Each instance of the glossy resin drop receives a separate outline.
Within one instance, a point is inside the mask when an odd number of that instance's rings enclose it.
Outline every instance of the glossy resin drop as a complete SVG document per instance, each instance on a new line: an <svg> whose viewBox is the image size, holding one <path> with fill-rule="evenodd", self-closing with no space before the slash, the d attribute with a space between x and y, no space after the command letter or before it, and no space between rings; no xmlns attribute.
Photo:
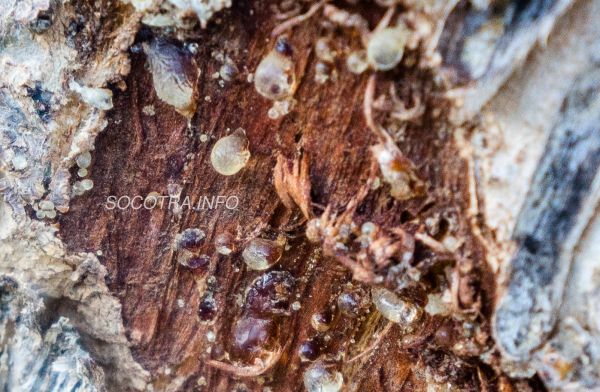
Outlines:
<svg viewBox="0 0 600 392"><path fill-rule="evenodd" d="M253 270L265 270L271 267L279 261L283 253L283 247L277 242L265 239L255 238L247 244L242 254L244 261L249 268Z"/></svg>
<svg viewBox="0 0 600 392"><path fill-rule="evenodd" d="M317 359L323 350L323 342L321 338L317 337L314 337L305 341L300 345L298 350L298 354L303 362L309 361L313 361Z"/></svg>
<svg viewBox="0 0 600 392"><path fill-rule="evenodd" d="M305 387L308 392L336 392L341 391L343 384L343 377L341 373L333 369L327 369L322 363L318 362L305 370L303 377Z"/></svg>
<svg viewBox="0 0 600 392"><path fill-rule="evenodd" d="M176 236L176 245L178 249L195 249L201 246L203 242L206 235L201 229L195 228L186 229Z"/></svg>
<svg viewBox="0 0 600 392"><path fill-rule="evenodd" d="M352 318L356 317L360 315L368 308L370 304L368 300L366 300L367 295L360 292L348 290L341 293L338 297L337 302L337 306L342 315Z"/></svg>
<svg viewBox="0 0 600 392"><path fill-rule="evenodd" d="M293 68L293 64L289 51L285 49L287 44L283 43L278 43L277 47L270 51L261 61L257 67L254 76L255 89L263 96L269 99L279 101L291 96L296 82Z"/></svg>
<svg viewBox="0 0 600 392"><path fill-rule="evenodd" d="M219 254L224 255L229 255L235 251L235 237L231 233L227 232L219 233L215 238L214 243L215 249Z"/></svg>
<svg viewBox="0 0 600 392"><path fill-rule="evenodd" d="M201 300L198 309L198 315L201 321L206 322L213 321L216 315L217 311L217 307L216 302L212 294L205 294Z"/></svg>
<svg viewBox="0 0 600 392"><path fill-rule="evenodd" d="M266 347L269 341L272 337L274 333L274 324L272 320L249 317L243 317L236 322L234 329L234 346L239 353L247 355L259 352Z"/></svg>
<svg viewBox="0 0 600 392"><path fill-rule="evenodd" d="M270 271L257 278L251 285L247 291L244 308L250 313L256 315L269 315L280 314L288 312L291 302L291 298L295 285L295 280L291 274L285 271Z"/></svg>
<svg viewBox="0 0 600 392"><path fill-rule="evenodd" d="M377 70L385 71L390 70L397 66L402 59L407 39L407 31L402 27L395 27L384 29L375 33L369 41L367 49L367 56L370 64Z"/></svg>
<svg viewBox="0 0 600 392"><path fill-rule="evenodd" d="M418 306L402 299L392 292L383 288L374 288L372 291L372 299L374 304L377 309L384 317L393 322L398 323L406 327L411 327L422 317L422 309Z"/></svg>
<svg viewBox="0 0 600 392"><path fill-rule="evenodd" d="M333 319L333 313L329 310L325 310L325 311L314 313L311 318L311 325L316 331L320 332L324 332L330 329Z"/></svg>
<svg viewBox="0 0 600 392"><path fill-rule="evenodd" d="M149 66L152 74L154 88L158 97L163 101L172 106L180 113L186 117L191 118L196 108L196 83L199 73L198 69L192 57L182 49L164 39L154 39L149 43L144 43L143 47L148 59Z"/></svg>
<svg viewBox="0 0 600 392"><path fill-rule="evenodd" d="M212 150L210 158L212 166L219 174L228 176L233 175L240 171L247 163L250 157L250 152L248 148L249 143L247 138L243 129L239 128L233 134L223 137L216 142Z"/></svg>

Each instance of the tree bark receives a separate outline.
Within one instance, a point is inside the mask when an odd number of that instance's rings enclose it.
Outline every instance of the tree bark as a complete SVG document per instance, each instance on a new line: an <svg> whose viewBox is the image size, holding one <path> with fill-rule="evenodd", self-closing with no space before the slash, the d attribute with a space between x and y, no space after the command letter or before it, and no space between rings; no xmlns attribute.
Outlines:
<svg viewBox="0 0 600 392"><path fill-rule="evenodd" d="M289 16L277 2L211 2L214 12L178 14L176 6L80 2L35 6L29 19L17 5L7 5L17 21L0 25L4 40L2 140L4 171L0 260L2 312L0 340L0 385L7 390L98 390L213 391L370 391L481 390L516 391L599 387L600 329L593 301L600 289L580 271L599 271L593 253L597 229L600 83L597 74L599 1L463 2L425 6L409 1L397 2L395 13L411 32L400 63L389 71L377 71L375 64L360 74L350 72L345 60L374 36L335 21L329 3L282 33L285 44L271 33ZM257 93L257 67L274 50L292 61L295 80L290 112L272 119L272 101ZM217 173L210 159L216 141L242 127L251 157L241 171L230 177ZM283 247L282 257L266 270L252 270L244 260L244 251L255 237ZM337 9L362 16L372 31L387 11L373 2L335 2ZM183 94L190 79L191 115L165 98L157 81L163 71ZM382 291L419 316L412 323L403 312L390 315L376 298ZM45 368L40 362L52 363L59 351L72 368L85 369L67 374ZM9 131L22 126L28 169L20 169L15 158L23 149ZM59 82L34 72L36 62L58 64L57 56L69 60L53 67ZM399 197L387 170L404 177L409 196ZM159 9L178 23L170 27L150 26ZM145 208L149 194L167 197L162 207ZM336 58L327 61L318 45L325 36ZM388 169L379 157L391 151L399 159ZM158 71L150 57L155 44L164 63ZM35 63L24 58L17 48L33 48ZM18 80L10 61L25 70L26 80ZM52 22L49 30L37 31L45 16ZM81 156L91 150L91 165L81 165ZM314 4L301 2L298 13L308 12ZM230 252L218 251L225 235ZM19 369L41 369L34 377ZM41 201L51 201L54 207L46 210ZM193 229L203 234L189 241ZM141 209L129 204L137 196ZM546 46L536 44L546 34Z"/></svg>

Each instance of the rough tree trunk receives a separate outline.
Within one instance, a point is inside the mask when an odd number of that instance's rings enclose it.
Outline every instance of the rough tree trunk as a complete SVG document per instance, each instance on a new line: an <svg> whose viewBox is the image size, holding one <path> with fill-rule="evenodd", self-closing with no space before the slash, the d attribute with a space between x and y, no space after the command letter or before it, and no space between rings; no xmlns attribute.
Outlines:
<svg viewBox="0 0 600 392"><path fill-rule="evenodd" d="M404 48L401 63L386 72L371 61L362 72L350 72L347 59L377 37L360 27L363 19L372 31L390 8L374 2L232 2L57 2L0 0L0 191L0 389L7 391L126 390L183 391L453 391L600 390L600 277L598 201L600 197L600 0L436 2L379 1L397 5L390 26L405 25L402 34L383 46ZM283 62L291 60L294 79L288 113L276 113L279 106L257 92L260 60L272 53ZM216 141L242 127L251 157L242 169L231 177L217 173L210 159ZM259 271L250 268L242 255L253 238L269 239L284 252L276 264ZM139 202L154 194L169 197L162 208L133 208L126 199L140 195ZM188 195L192 203L223 195L222 204L195 209L181 203ZM313 11L288 29L280 28L283 21ZM218 247L224 237L231 254ZM114 209L110 197L123 203ZM331 51L323 51L324 36Z"/></svg>

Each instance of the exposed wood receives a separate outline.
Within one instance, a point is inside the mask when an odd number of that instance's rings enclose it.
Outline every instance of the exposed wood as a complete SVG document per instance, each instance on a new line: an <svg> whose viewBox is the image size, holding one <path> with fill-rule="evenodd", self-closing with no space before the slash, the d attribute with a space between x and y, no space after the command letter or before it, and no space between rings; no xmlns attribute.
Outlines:
<svg viewBox="0 0 600 392"><path fill-rule="evenodd" d="M258 95L243 73L222 89L212 75L220 65L209 55L229 40L236 42L235 48L248 48L230 54L238 68L252 70L270 46L262 44L274 26L267 7L257 8L254 20L272 21L254 26L243 19L248 9L242 5L234 6L222 28L215 26L198 38L200 52L194 57L201 70L198 109L189 129L186 120L155 96L150 75L144 69L145 55L134 55L127 91L114 96L115 109L107 127L96 143L92 174L94 189L72 203L70 212L61 219L61 237L72 251L103 249L102 261L109 269L109 285L122 303L124 321L133 344L134 355L156 378L155 388L162 388L180 375L189 388L203 375L208 390L230 390L238 382L230 375L207 365L207 361L228 352L234 361L232 326L242 314L237 302L258 272L247 271L238 252L229 258L214 254L214 235L228 230L238 236L238 248L261 227L264 232L280 232L302 220L302 215L289 215L272 182L278 154L293 158L298 150L310 158L309 171L313 205L329 205L340 212L373 172L369 146L377 142L362 118L362 101L367 75L358 78L339 64L337 81L320 85L314 81L314 56L309 45L317 39L320 29L315 23L299 24L290 36L299 83L295 96L297 109L277 122L265 116L270 103ZM451 217L451 235L465 240L460 252L474 267L459 280L469 279L475 288L486 275L479 245L473 239L464 212L468 207L465 168L454 147L443 115L432 116L431 110L445 107L435 96L429 74L412 67L379 78L383 87L395 78L428 99L423 117L407 127L401 147L427 183L428 195L403 202L390 202L387 185L369 192L353 219L359 224L369 220L386 229L401 228L413 233L428 218ZM274 390L286 390L291 380L302 380L303 365L297 353L301 342L318 334L310 326L311 315L335 305L336 297L352 278L334 258L323 258L317 249L305 242L301 227L288 234L291 247L275 269L290 271L297 280L295 291L302 308L279 320L277 345L292 340L273 370L263 375ZM179 214L167 210L109 211L104 205L108 195L146 195L152 191L167 196L169 184L182 185L182 196L236 195L240 199L238 210L183 211ZM225 179L213 171L207 158L214 140L239 126L245 129L250 142L251 162L239 175ZM390 355L400 355L391 334L372 356L357 362L348 376L356 389L392 390L385 380L393 377L394 371L385 364ZM331 343L324 350L336 363L361 351L354 343L364 332L371 319L369 315L352 321L338 314L335 326L327 332ZM213 255L207 273L191 271L179 265L171 243L175 235L189 227L199 227L208 234L198 253ZM214 277L214 284L208 286L217 303L217 314L212 324L201 323L196 312L204 295L197 288L197 280ZM480 287L467 301L481 302L480 296L491 297L492 286ZM475 367L455 380L475 387ZM405 384L407 390L423 382L415 372ZM371 373L381 367L381 384L372 385ZM420 359L419 350L402 354L410 362ZM153 104L156 114L148 117L141 109ZM244 379L245 386L259 389L258 380ZM207 343L208 330L216 334L215 344ZM201 133L209 134L209 143L198 141ZM426 249L415 258L432 257ZM310 213L320 215L318 206ZM297 381L294 388L304 389ZM428 361L438 354L430 353Z"/></svg>
<svg viewBox="0 0 600 392"><path fill-rule="evenodd" d="M74 390L235 391L318 391L314 379L328 374L332 391L539 391L562 388L600 388L594 365L600 363L600 325L594 313L581 317L600 290L581 274L588 266L600 275L600 266L592 260L597 224L599 151L598 74L592 43L600 40L592 11L600 7L598 0L514 1L336 1L304 2L249 1L93 3L14 4L1 0L8 10L0 23L0 121L0 319L0 387L17 390L21 379L43 391L53 376ZM528 155L515 141L496 141L495 136L516 134L508 102L518 93L537 97L514 71L524 64L523 72L541 84L545 55L561 70L559 46L578 60L565 61L565 81L548 87L552 102L542 106L549 119L532 121L536 140L545 142ZM240 171L227 177L211 165L211 151L217 140L242 128L251 157ZM271 52L280 84L260 92L255 86L258 64ZM387 27L396 35L379 56L402 58L388 70L374 59L370 44ZM272 264L259 271L241 256L248 242L265 238L263 259ZM525 173L512 194L497 185L510 181L509 168ZM572 42L573 23L583 11L582 45ZM535 44L549 35L556 24L561 35L542 49ZM524 205L500 211L503 195ZM20 370L49 363L38 377ZM52 367L63 360L78 369L69 373ZM288 87L291 96L274 103L263 95L285 95ZM365 63L347 65L350 55L366 57ZM578 314L560 308L575 301ZM519 104L519 121L531 112Z"/></svg>

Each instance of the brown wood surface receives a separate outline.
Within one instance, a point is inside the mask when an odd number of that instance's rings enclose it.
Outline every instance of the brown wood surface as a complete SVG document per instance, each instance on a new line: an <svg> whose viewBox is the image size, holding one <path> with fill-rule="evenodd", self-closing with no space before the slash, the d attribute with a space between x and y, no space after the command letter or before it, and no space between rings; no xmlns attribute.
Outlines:
<svg viewBox="0 0 600 392"><path fill-rule="evenodd" d="M324 257L319 247L306 241L300 210L291 212L281 203L272 181L278 153L291 160L301 152L308 156L313 215L319 216L328 204L340 212L374 173L369 147L377 142L363 119L362 102L369 71L359 76L349 73L340 57L336 64L337 80L321 84L314 81L316 59L311 46L324 30L316 18L293 29L290 37L299 85L294 97L298 101L292 113L276 121L267 118L270 102L260 96L246 79L274 42L267 40L276 22L266 2L234 2L232 9L225 12L205 31L198 31L199 52L194 57L202 73L198 81L198 106L189 128L186 119L156 97L143 54L132 54L132 69L123 92L115 89L114 108L109 114L109 126L97 139L90 172L95 188L72 201L69 212L60 218L60 236L72 251L102 251L101 262L109 269L108 287L122 303L122 314L135 359L151 373L155 390L163 390L179 376L183 381L177 390L239 391L246 390L303 391L302 373L308 364L301 361L297 351L302 342L319 334L309 325L312 314L335 305L338 295L350 282L368 298L368 286L352 280L352 274L334 258ZM388 185L370 191L353 218L359 224L369 220L385 228L401 227L411 234L429 218L444 220L443 228L464 241L458 252L463 260L474 265L460 278L482 305L480 313L473 318L485 335L481 349L489 344L488 333L493 280L483 262L483 249L470 231L467 165L460 157L446 118L447 106L434 82L434 72L420 70L405 63L394 72L378 73L378 92L385 92L393 80L404 100L416 93L425 98L426 114L406 128L405 138L398 143L402 152L414 162L419 176L427 182L427 195L403 202L390 198ZM348 391L421 391L425 384L421 370L427 364L459 385L461 390L479 390L499 382L493 368L466 354L461 360L432 337L443 320L430 320L421 330L423 337L414 347L400 347L401 332L395 326L374 352L351 364L343 360L358 354L373 341L372 332L383 329L385 323L375 310L354 319L337 313L330 331L320 334L331 338L321 354L342 371ZM288 271L297 279L291 301L300 301L301 309L276 318L275 344L285 347L282 356L275 366L260 377L238 378L207 365L207 360L229 352L231 361L246 361L232 349L234 322L244 315L240 300L253 280L265 272L247 270L239 250L230 256L217 255L212 244L216 235L226 231L239 235L238 249L264 225L263 234L286 234L290 246L274 270ZM166 196L169 183L182 185L184 196L236 195L240 200L238 210L184 211L179 215L170 210L108 211L103 204L109 195L145 195L154 191ZM227 178L216 173L210 165L210 150L218 138L239 127L246 129L252 156L247 166L238 174ZM199 252L212 256L207 273L178 265L173 245L175 236L186 228L200 227L207 235ZM241 72L222 88L212 76L221 67L210 52L224 49ZM218 311L212 323L200 322L198 311L203 289L214 293ZM348 31L337 30L333 39L339 47L358 47L361 41ZM417 241L414 265L432 256L432 251ZM381 13L374 8L361 11L375 22ZM156 115L145 115L141 109L153 104ZM209 329L217 335L214 344L206 341ZM207 386L197 386L198 378L205 377ZM202 132L210 136L209 142L200 142Z"/></svg>

